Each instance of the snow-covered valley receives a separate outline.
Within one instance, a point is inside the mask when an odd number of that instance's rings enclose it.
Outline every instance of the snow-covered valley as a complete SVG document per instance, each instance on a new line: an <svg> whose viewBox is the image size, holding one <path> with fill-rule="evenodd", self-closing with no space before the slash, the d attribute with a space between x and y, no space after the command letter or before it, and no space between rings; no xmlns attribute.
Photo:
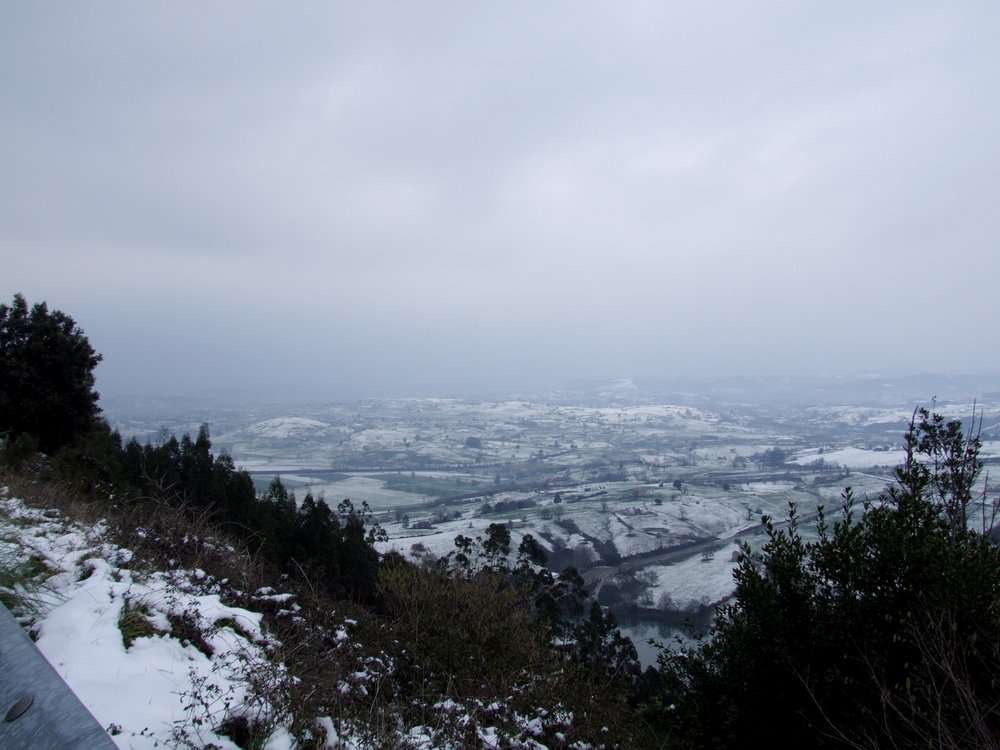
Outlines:
<svg viewBox="0 0 1000 750"><path fill-rule="evenodd" d="M630 607L682 609L724 601L731 592L732 551L739 543L759 544L761 516L784 519L791 503L808 516L820 505L836 509L848 485L859 499L882 491L905 456L902 439L918 400L907 401L900 384L824 382L825 392L814 384L780 383L770 387L798 392L798 397L786 403L770 392L661 393L644 390L631 380L600 385L585 393L559 393L497 401L454 399L384 399L345 404L302 405L269 414L231 409L219 415L224 428L213 432L213 443L250 471L261 491L277 476L301 500L309 493L333 505L343 499L368 503L390 538L379 549L397 551L414 560L433 561L453 551L456 536L481 537L491 523L507 524L515 545L529 533L543 545L555 570L565 565L612 570L624 561L621 581L605 574L599 587L620 614ZM967 421L974 412L983 427L984 459L1000 458L1000 399L955 390L950 400L937 403L938 411ZM664 564L661 553L713 541L730 552L675 554ZM158 427L122 415L122 425L154 435ZM816 403L810 403L806 385L815 388ZM855 401L837 403L838 393Z"/></svg>

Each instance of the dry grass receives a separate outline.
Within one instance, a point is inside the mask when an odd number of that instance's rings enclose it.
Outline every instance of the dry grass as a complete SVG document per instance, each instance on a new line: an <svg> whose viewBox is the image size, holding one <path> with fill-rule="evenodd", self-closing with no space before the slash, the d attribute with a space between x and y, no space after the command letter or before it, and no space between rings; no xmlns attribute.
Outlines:
<svg viewBox="0 0 1000 750"><path fill-rule="evenodd" d="M131 647L134 641L140 638L164 634L150 622L151 609L145 602L126 599L118 620L118 627L122 637L123 644L126 650Z"/></svg>

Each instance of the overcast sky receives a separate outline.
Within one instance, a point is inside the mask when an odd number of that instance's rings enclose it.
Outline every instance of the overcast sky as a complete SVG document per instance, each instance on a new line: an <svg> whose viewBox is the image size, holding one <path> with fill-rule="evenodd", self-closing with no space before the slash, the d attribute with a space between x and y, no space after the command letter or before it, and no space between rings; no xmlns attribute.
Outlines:
<svg viewBox="0 0 1000 750"><path fill-rule="evenodd" d="M1000 43L998 2L796 2L16 3L0 3L0 300L17 293L72 314L104 357L97 384L104 394L211 387L256 388L338 397L446 390L455 382L519 383L590 377L1000 370Z"/></svg>

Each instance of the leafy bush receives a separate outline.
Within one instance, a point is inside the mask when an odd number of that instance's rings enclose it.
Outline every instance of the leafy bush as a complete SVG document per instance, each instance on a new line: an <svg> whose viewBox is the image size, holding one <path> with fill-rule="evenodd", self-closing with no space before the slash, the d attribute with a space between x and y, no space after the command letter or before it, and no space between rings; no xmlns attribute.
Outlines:
<svg viewBox="0 0 1000 750"><path fill-rule="evenodd" d="M507 585L499 575L488 570L469 577L455 575L443 570L427 570L403 563L383 567L379 575L378 588L385 610L392 615L392 632L400 644L405 644L406 655L400 655L411 671L415 690L424 695L428 690L440 696L496 698L506 696L514 685L529 682L535 670L542 672L544 662L552 666L552 659L547 653L543 633L532 625L532 601L526 591Z"/></svg>
<svg viewBox="0 0 1000 750"><path fill-rule="evenodd" d="M840 745L881 746L995 747L1000 736L1000 719L995 700L995 682L1000 673L1000 552L981 532L969 528L974 483L980 467L978 438L962 432L961 424L918 410L906 436L907 456L892 487L858 505L848 488L839 517L831 528L820 508L817 542L804 542L793 505L787 528L778 529L765 517L768 540L758 555L745 546L736 573L736 602L720 610L709 637L694 648L660 654L667 687L658 719L690 746L728 746L774 742L777 737L790 746Z"/></svg>

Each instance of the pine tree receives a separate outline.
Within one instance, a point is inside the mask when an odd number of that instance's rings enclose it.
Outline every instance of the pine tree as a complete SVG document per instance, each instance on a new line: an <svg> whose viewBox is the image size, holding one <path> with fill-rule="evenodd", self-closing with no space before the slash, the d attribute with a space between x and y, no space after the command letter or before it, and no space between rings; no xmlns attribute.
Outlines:
<svg viewBox="0 0 1000 750"><path fill-rule="evenodd" d="M0 433L12 444L19 439L30 437L37 441L39 449L47 453L54 452L94 426L100 412L93 371L102 358L91 346L87 338L71 317L59 311L49 311L44 301L30 308L22 295L16 294L10 306L0 304Z"/></svg>

